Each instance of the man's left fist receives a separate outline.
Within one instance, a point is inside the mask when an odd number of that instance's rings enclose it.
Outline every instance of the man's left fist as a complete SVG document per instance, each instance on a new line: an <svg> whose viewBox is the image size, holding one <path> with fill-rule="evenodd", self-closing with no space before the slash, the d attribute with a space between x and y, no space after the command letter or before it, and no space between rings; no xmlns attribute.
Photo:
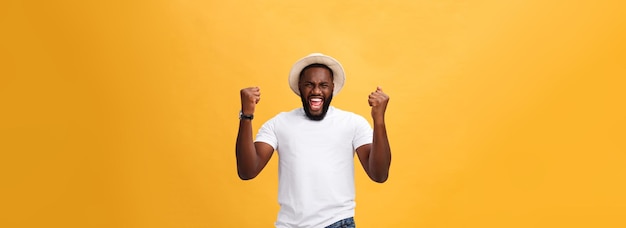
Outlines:
<svg viewBox="0 0 626 228"><path fill-rule="evenodd" d="M381 87L377 87L376 91L372 92L369 96L368 102L369 104L372 108L372 117L375 118L380 117L384 117L384 114L389 100L389 96L383 92Z"/></svg>

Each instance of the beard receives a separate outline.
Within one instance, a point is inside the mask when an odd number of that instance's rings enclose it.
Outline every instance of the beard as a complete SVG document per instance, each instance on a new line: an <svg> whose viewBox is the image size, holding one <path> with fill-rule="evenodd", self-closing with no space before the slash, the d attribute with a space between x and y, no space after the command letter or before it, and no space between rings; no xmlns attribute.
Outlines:
<svg viewBox="0 0 626 228"><path fill-rule="evenodd" d="M310 119L315 121L319 121L323 120L328 110L333 97L332 95L326 99L325 99L322 107L322 111L321 114L317 115L313 115L310 110L310 106L308 103L308 99L307 99L303 96L301 96L301 99L306 116Z"/></svg>

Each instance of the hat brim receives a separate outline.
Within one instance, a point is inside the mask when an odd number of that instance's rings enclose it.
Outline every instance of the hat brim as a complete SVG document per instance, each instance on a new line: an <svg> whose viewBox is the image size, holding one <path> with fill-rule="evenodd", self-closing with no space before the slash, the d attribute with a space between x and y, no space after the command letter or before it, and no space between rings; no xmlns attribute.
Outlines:
<svg viewBox="0 0 626 228"><path fill-rule="evenodd" d="M335 59L329 56L324 55L320 53L313 53L297 61L293 66L290 72L289 77L289 83L290 87L294 93L300 96L300 93L298 85L301 71L306 67L312 64L322 64L328 66L333 72L333 81L334 85L333 96L339 93L343 86L345 82L345 74L343 68L339 62Z"/></svg>

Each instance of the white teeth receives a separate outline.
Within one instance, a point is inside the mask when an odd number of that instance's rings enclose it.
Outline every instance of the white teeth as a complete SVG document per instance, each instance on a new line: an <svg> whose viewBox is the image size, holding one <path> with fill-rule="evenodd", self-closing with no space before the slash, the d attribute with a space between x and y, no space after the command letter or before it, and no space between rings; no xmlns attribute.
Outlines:
<svg viewBox="0 0 626 228"><path fill-rule="evenodd" d="M320 102L323 100L319 98L312 98L311 101L316 102Z"/></svg>

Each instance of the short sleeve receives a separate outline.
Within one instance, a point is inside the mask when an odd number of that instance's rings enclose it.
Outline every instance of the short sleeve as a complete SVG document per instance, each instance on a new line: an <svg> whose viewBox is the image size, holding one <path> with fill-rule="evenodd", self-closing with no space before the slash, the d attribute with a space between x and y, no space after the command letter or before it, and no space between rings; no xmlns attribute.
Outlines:
<svg viewBox="0 0 626 228"><path fill-rule="evenodd" d="M373 131L366 119L361 116L355 114L354 122L355 126L355 132L353 142L352 141L354 150L355 149L361 146L372 143L373 139Z"/></svg>
<svg viewBox="0 0 626 228"><path fill-rule="evenodd" d="M274 148L276 151L278 143L277 136L275 130L275 119L273 118L264 123L260 129L259 130L256 136L255 142L263 142L268 144Z"/></svg>

